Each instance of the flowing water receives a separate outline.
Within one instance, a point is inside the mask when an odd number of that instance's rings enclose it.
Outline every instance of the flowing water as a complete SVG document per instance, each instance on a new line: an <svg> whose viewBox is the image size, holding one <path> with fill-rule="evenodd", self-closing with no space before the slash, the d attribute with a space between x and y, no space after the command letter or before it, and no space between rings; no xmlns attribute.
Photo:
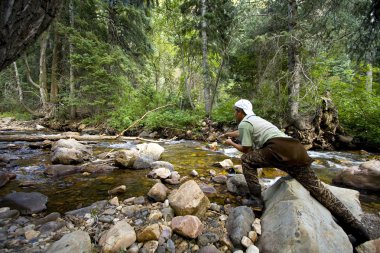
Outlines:
<svg viewBox="0 0 380 253"><path fill-rule="evenodd" d="M28 192L35 191L43 193L49 197L48 206L48 211L64 212L88 205L98 200L109 199L108 190L120 185L126 185L127 192L119 196L119 200L134 196L145 196L149 190L157 181L145 177L149 170L126 170L118 169L106 174L92 174L88 176L77 174L59 178L48 178L43 173L46 166L50 164L50 150L31 149L28 142L0 142L0 154L10 154L19 158L11 162L4 170L15 173L18 177L0 189L0 197L14 191L21 191ZM165 149L161 160L170 162L182 176L189 175L192 170L196 170L203 179L203 183L210 183L210 169L215 170L218 174L227 172L212 166L215 163L230 158L235 164L239 164L239 152L232 148L222 147L217 151L209 151L204 143L193 141L173 141L161 144ZM309 151L309 155L315 159L312 167L324 182L331 183L333 177L345 167L356 165L368 160L373 154L361 154L357 152L329 152ZM135 146L135 142L123 142L111 141L109 142L92 142L86 144L92 146L95 154L131 148ZM367 212L375 213L380 212L380 196L361 193L360 198L363 209ZM262 177L267 184L271 184L285 173L275 169L264 169ZM228 194L224 186L214 186L221 192L210 200L223 204L227 198L233 202L235 197ZM20 182L33 181L33 186L26 188L19 187Z"/></svg>

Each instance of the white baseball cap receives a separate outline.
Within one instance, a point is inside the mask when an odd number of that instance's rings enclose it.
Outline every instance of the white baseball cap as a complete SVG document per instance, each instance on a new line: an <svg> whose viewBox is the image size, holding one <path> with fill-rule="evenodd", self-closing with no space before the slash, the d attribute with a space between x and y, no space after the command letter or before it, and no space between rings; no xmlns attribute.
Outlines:
<svg viewBox="0 0 380 253"><path fill-rule="evenodd" d="M241 99L235 103L234 106L235 107L242 109L245 113L247 115L254 115L254 112L252 110L252 105L250 101L245 99Z"/></svg>

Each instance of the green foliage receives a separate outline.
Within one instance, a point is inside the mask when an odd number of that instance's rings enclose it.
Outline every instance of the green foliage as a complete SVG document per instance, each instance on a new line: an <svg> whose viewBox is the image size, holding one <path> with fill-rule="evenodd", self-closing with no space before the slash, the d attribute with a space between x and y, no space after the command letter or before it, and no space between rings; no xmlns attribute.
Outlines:
<svg viewBox="0 0 380 253"><path fill-rule="evenodd" d="M151 130L155 130L168 128L175 129L191 129L195 127L202 119L202 114L198 112L192 111L187 111L176 109L170 109L172 110L160 111L156 111L149 114L143 121L144 127Z"/></svg>
<svg viewBox="0 0 380 253"><path fill-rule="evenodd" d="M224 100L220 99L221 100L218 105L214 108L212 115L213 116L213 120L219 123L226 124L231 124L235 122L234 114L234 110L233 108L234 104L238 99L239 98L232 97Z"/></svg>
<svg viewBox="0 0 380 253"><path fill-rule="evenodd" d="M10 117L14 117L17 120L31 120L32 118L30 114L23 112L0 112L0 118Z"/></svg>

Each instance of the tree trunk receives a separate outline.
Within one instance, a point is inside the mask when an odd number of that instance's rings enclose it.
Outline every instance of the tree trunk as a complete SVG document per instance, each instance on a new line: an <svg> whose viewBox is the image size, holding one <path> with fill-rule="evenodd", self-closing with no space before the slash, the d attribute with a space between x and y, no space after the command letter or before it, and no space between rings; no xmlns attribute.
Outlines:
<svg viewBox="0 0 380 253"><path fill-rule="evenodd" d="M211 114L211 95L210 78L208 61L207 48L207 23L205 15L206 15L207 9L207 5L206 0L202 0L202 7L201 11L202 17L202 54L203 62L204 84L204 94L205 106L206 114L209 118Z"/></svg>
<svg viewBox="0 0 380 253"><path fill-rule="evenodd" d="M73 57L73 45L71 41L69 43L69 59L70 57L69 64L69 97L71 105L70 108L70 116L73 120L74 119L76 115L76 110L74 104L75 89L74 78L74 71L72 59ZM70 27L74 29L74 5L73 1L75 0L70 0L69 5L69 9Z"/></svg>
<svg viewBox="0 0 380 253"><path fill-rule="evenodd" d="M0 12L2 16L0 19L0 71L8 65L15 61L29 45L33 44L41 33L46 30L62 6L63 0L39 0L17 1L10 1L2 0L0 6Z"/></svg>
<svg viewBox="0 0 380 253"><path fill-rule="evenodd" d="M48 38L48 32L44 32L41 37L40 46L40 56L39 77L39 83L40 97L43 109L43 110L47 109L48 105L48 101L47 80L47 73L46 58L46 54Z"/></svg>
<svg viewBox="0 0 380 253"><path fill-rule="evenodd" d="M373 82L373 68L371 63L369 63L367 64L366 81L366 90L370 93L372 92Z"/></svg>
<svg viewBox="0 0 380 253"><path fill-rule="evenodd" d="M187 98L192 109L195 109L195 107L192 101L191 94L191 89L190 85L188 81L189 75L190 77L189 71L186 71L185 60L185 56L182 41L180 36L181 45L180 43L181 57L181 62L182 72L184 76L184 84L186 91ZM190 68L189 66L188 68ZM190 63L189 64L190 66Z"/></svg>
<svg viewBox="0 0 380 253"><path fill-rule="evenodd" d="M289 98L288 102L289 118L289 123L292 123L298 120L299 116L299 97L301 77L301 71L299 51L299 44L295 36L295 30L297 22L297 5L296 0L290 0L288 6L288 21L289 37L288 56L288 70L290 75L291 75L288 86Z"/></svg>
<svg viewBox="0 0 380 253"><path fill-rule="evenodd" d="M51 79L50 98L50 102L54 103L55 105L58 101L58 92L59 88L58 79L58 73L57 71L59 63L61 60L61 49L62 45L61 38L57 31L55 31L54 36L54 43L52 59Z"/></svg>
<svg viewBox="0 0 380 253"><path fill-rule="evenodd" d="M23 95L20 79L18 69L16 62L13 63L13 64L15 75L16 86L18 94L20 104L21 103L23 103Z"/></svg>

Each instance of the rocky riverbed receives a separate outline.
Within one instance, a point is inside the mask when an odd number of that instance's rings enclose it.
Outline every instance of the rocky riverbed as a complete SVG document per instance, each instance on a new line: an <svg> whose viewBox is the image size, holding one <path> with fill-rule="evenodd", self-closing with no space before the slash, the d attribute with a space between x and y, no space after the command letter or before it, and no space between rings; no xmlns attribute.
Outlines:
<svg viewBox="0 0 380 253"><path fill-rule="evenodd" d="M88 142L83 144L72 139L53 142L43 142L31 144L41 149L51 150L46 152L50 157L44 161L38 161L44 165L35 171L22 173L42 174L59 182L73 174L85 181L90 175L105 174L120 170L132 177L142 173L149 182L149 186L134 184L133 188L140 188L140 194L130 197L123 197L132 187L127 184L108 189L109 197L85 207L59 213L46 211L47 202L55 200L33 190L25 180L19 187L26 187L28 192L19 191L15 193L2 194L0 213L0 248L5 252L260 252L303 252L307 251L320 252L352 252L353 249L348 237L336 223L330 213L309 195L303 187L290 178L282 178L264 192L265 209L255 206L247 197L248 189L239 165L235 166L231 160L227 159L216 164L220 168L210 169L200 169L196 166L190 169L176 171L185 161L177 161L182 156L196 156L200 164L203 158L210 164L209 153L204 156L184 150L184 154L178 152L176 157L165 157L170 161L175 161L176 166L166 161L159 161L161 155L165 155L164 149L156 143L142 143L130 145L113 146L105 152L94 151ZM330 188L368 228L373 239L380 238L379 212L363 213L360 205L358 191L332 187ZM19 157L12 159L8 154L1 177L5 183L23 174L11 175ZM375 252L380 240L374 240L358 247L357 252ZM20 148L18 144L8 144L6 150L13 149L17 152ZM93 189L83 188L84 195ZM367 176L360 173L361 181L364 176L368 183ZM367 170L369 166L360 166ZM325 166L319 162L317 166Z"/></svg>

